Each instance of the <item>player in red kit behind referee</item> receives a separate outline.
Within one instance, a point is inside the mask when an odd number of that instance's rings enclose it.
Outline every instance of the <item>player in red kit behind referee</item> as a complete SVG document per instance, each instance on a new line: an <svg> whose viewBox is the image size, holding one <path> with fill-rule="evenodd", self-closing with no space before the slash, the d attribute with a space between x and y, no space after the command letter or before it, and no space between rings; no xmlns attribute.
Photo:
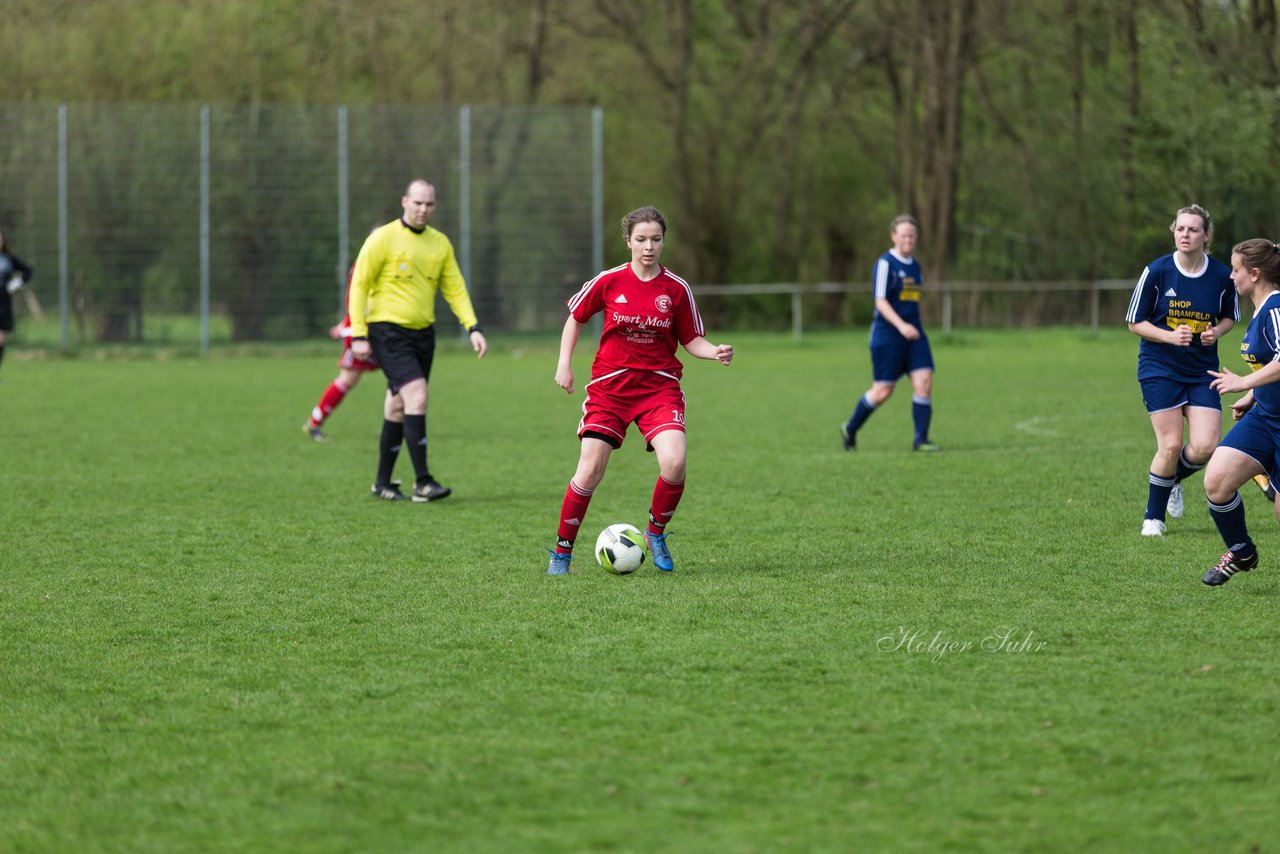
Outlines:
<svg viewBox="0 0 1280 854"><path fill-rule="evenodd" d="M372 231L359 252L349 286L348 301L352 355L365 361L373 354L387 378L388 388L377 475L372 490L373 497L391 500L404 499L390 479L402 440L408 447L416 476L412 499L417 502L440 500L452 492L432 478L427 465L426 411L429 380L435 347L434 306L437 289L442 293L460 324L469 331L471 345L481 359L488 346L477 319L449 239L428 224L436 209L436 190L430 182L418 178L409 184L402 199L403 217Z"/></svg>
<svg viewBox="0 0 1280 854"><path fill-rule="evenodd" d="M683 495L686 463L685 400L680 384L682 366L676 355L677 343L694 357L729 365L735 354L732 345L709 343L689 285L657 262L664 247L666 223L659 210L644 206L623 217L622 227L631 255L630 263L599 273L568 301L570 315L563 330L555 382L572 395L575 381L570 361L583 327L597 312L603 314L603 331L584 395L583 416L578 427L580 458L563 500L556 542L547 571L552 575L568 574L574 544L595 489L602 479L611 453L622 445L628 426L634 422L660 465L644 536L657 568L669 572L675 569L664 531Z"/></svg>

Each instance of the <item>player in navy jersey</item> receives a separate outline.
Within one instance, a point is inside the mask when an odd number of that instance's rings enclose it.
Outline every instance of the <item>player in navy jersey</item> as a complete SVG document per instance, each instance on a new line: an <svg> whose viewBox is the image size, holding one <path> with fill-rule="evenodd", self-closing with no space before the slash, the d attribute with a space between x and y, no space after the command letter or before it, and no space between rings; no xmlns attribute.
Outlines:
<svg viewBox="0 0 1280 854"><path fill-rule="evenodd" d="M547 570L550 575L568 574L574 544L594 491L602 480L611 452L620 447L633 421L660 465L644 537L656 567L670 573L675 566L666 541L666 528L684 492L686 462L685 401L680 384L682 366L676 355L678 344L694 357L729 365L735 354L732 345L709 343L689 285L657 262L665 245L666 221L655 207L642 207L623 217L622 227L631 256L630 263L599 273L568 300L570 315L563 330L555 383L572 395L575 381L570 359L584 326L594 314L603 313L603 331L585 391L583 414L578 426L580 460L563 499L556 541Z"/></svg>
<svg viewBox="0 0 1280 854"><path fill-rule="evenodd" d="M1148 475L1148 500L1141 532L1142 536L1161 536L1166 532L1165 514L1177 519L1183 515L1182 481L1205 467L1221 436L1221 401L1210 385L1209 371L1218 368L1217 342L1239 319L1238 299L1228 266L1206 254L1212 238L1212 218L1205 209L1195 204L1179 210L1171 227L1176 251L1148 264L1135 287L1125 316L1129 329L1141 338L1137 375L1158 445ZM1184 444L1183 419L1188 437Z"/></svg>
<svg viewBox="0 0 1280 854"><path fill-rule="evenodd" d="M914 218L904 214L895 218L891 225L891 239L894 247L877 260L873 273L874 312L870 340L873 374L873 384L859 400L847 423L840 426L845 451L855 450L857 432L878 407L890 397L898 380L906 373L913 388L912 407L914 430L913 448L918 451L939 451L940 447L928 439L932 413L932 388L934 365L929 340L923 329L919 307L922 284L921 266L912 254L917 241L918 227Z"/></svg>
<svg viewBox="0 0 1280 854"><path fill-rule="evenodd" d="M1244 505L1237 489L1262 473L1274 479L1280 455L1280 246L1266 239L1253 239L1234 245L1231 258L1231 277L1240 296L1251 299L1256 309L1241 344L1242 357L1253 371L1240 376L1225 368L1210 371L1212 389L1221 394L1248 392L1230 407L1236 423L1214 452L1206 468L1204 481L1209 510L1227 549L1217 564L1203 575L1202 582L1213 587L1226 583L1235 573L1249 571L1258 565L1258 552L1247 531Z"/></svg>

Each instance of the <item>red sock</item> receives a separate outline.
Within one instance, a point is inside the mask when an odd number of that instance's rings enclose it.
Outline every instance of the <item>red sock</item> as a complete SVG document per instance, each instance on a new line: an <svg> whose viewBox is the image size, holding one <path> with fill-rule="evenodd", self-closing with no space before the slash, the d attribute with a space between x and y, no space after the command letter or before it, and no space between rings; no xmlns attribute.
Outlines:
<svg viewBox="0 0 1280 854"><path fill-rule="evenodd" d="M556 549L556 553L571 553L580 527L584 519L593 493L581 489L571 480L567 487L561 510Z"/></svg>
<svg viewBox="0 0 1280 854"><path fill-rule="evenodd" d="M322 425L333 410L342 402L349 390L340 380L335 379L326 389L317 405L313 410L310 418L311 426L318 428Z"/></svg>
<svg viewBox="0 0 1280 854"><path fill-rule="evenodd" d="M677 484L670 483L660 475L656 481L652 498L648 528L649 533L661 534L675 511L684 491L684 481Z"/></svg>

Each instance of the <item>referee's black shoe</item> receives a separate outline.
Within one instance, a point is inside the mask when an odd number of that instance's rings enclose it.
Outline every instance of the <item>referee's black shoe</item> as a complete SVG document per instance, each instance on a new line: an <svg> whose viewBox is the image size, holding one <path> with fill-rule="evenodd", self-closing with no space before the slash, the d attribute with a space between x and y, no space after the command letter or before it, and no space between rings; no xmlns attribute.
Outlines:
<svg viewBox="0 0 1280 854"><path fill-rule="evenodd" d="M372 497L379 499L391 501L402 501L410 499L399 489L401 481L397 480L387 485L382 485L374 484L371 488Z"/></svg>
<svg viewBox="0 0 1280 854"><path fill-rule="evenodd" d="M439 500L448 497L451 493L451 489L443 486L433 479L428 479L415 485L412 494L412 501L421 503Z"/></svg>

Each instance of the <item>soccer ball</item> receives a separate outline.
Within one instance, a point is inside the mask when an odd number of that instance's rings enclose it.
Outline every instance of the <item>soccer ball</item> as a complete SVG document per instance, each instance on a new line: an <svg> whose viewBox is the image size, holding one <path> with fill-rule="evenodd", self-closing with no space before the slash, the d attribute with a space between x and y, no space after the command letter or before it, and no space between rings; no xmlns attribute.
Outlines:
<svg viewBox="0 0 1280 854"><path fill-rule="evenodd" d="M643 535L636 527L625 523L618 523L607 526L598 536L595 547L595 555L601 566L608 572L619 575L629 574L637 570L644 562L645 554Z"/></svg>

